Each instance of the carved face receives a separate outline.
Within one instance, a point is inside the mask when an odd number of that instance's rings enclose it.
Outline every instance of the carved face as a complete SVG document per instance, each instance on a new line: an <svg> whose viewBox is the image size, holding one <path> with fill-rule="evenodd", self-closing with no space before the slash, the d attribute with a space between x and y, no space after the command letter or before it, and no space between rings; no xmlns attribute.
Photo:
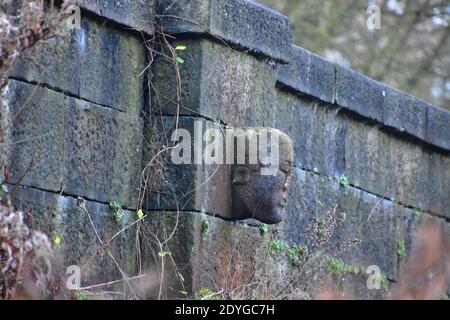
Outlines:
<svg viewBox="0 0 450 320"><path fill-rule="evenodd" d="M232 188L233 214L238 219L244 219L253 218L268 224L273 224L281 222L287 205L288 193L294 163L292 142L288 136L280 134L279 155L279 167L271 168L260 163L253 165L235 165L232 169Z"/></svg>

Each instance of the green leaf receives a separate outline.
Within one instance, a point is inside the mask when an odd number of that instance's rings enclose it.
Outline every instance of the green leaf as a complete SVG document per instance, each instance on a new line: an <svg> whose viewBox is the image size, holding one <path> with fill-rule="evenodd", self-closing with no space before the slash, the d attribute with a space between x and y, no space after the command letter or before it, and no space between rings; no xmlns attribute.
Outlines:
<svg viewBox="0 0 450 320"><path fill-rule="evenodd" d="M142 219L144 216L144 214L142 210L140 208L137 212L137 215L139 219Z"/></svg>
<svg viewBox="0 0 450 320"><path fill-rule="evenodd" d="M170 251L161 251L163 252L159 252L158 255L160 257L164 257L172 254L171 253Z"/></svg>
<svg viewBox="0 0 450 320"><path fill-rule="evenodd" d="M183 51L187 49L187 46L185 45L180 45L176 46L175 50L179 51Z"/></svg>
<svg viewBox="0 0 450 320"><path fill-rule="evenodd" d="M348 186L349 185L349 181L347 177L343 174L341 176L337 177L337 181L340 185L344 186Z"/></svg>
<svg viewBox="0 0 450 320"><path fill-rule="evenodd" d="M8 193L9 191L8 192L8 187L6 185L2 185L1 188L1 192L4 193Z"/></svg>
<svg viewBox="0 0 450 320"><path fill-rule="evenodd" d="M185 63L184 62L184 59L178 56L177 55L176 60L177 62L181 64Z"/></svg>
<svg viewBox="0 0 450 320"><path fill-rule="evenodd" d="M207 218L204 218L202 222L202 233L204 234L208 232L209 226L209 222Z"/></svg>
<svg viewBox="0 0 450 320"><path fill-rule="evenodd" d="M53 241L56 246L57 244L57 246L61 244L62 239L61 236L57 235L55 236Z"/></svg>
<svg viewBox="0 0 450 320"><path fill-rule="evenodd" d="M120 202L116 201L112 201L114 202L110 202L109 205L112 209L117 209L115 210L121 209L121 205Z"/></svg>
<svg viewBox="0 0 450 320"><path fill-rule="evenodd" d="M75 295L76 300L89 300L89 295L82 291L77 291L76 290Z"/></svg>
<svg viewBox="0 0 450 320"><path fill-rule="evenodd" d="M118 209L114 212L114 216L117 222L121 222L121 221L123 218L125 214L125 213L122 209Z"/></svg>
<svg viewBox="0 0 450 320"><path fill-rule="evenodd" d="M267 224L261 223L258 226L258 227L260 231L261 235L265 235L268 234L269 230L269 226Z"/></svg>

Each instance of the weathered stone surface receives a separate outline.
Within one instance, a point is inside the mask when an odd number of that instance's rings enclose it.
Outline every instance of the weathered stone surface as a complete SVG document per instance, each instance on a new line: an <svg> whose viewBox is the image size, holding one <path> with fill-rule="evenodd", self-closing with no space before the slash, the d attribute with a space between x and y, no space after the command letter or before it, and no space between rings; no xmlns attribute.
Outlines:
<svg viewBox="0 0 450 320"><path fill-rule="evenodd" d="M261 235L257 227L251 227L241 223L231 223L215 217L192 212L161 212L150 214L147 221L150 228L161 242L166 241L174 230L174 234L167 243L167 248L175 262L178 270L184 278L183 287L179 277L174 273L165 276L165 294L169 297L184 297L178 290L185 290L190 294L197 293L203 288L209 288L213 292L217 292L223 289L223 294L233 294L232 298L238 299L247 286L252 286L253 281L261 280L268 263L268 253L269 237ZM169 262L167 269L173 272L173 266Z"/></svg>
<svg viewBox="0 0 450 320"><path fill-rule="evenodd" d="M162 173L157 171L159 167L155 166L154 173L151 171L147 173L155 179L159 175L162 183L158 185L156 190L151 190L151 195L146 201L145 208L153 210L194 211L225 216L230 209L231 204L230 169L229 165L214 164L208 165L204 163L202 152L199 162L194 162L194 151L203 149L196 149L194 138L200 136L195 133L195 123L202 127L199 132L202 140L207 129L211 128L224 129L220 125L201 118L187 117L179 117L178 128L189 131L191 142L186 145L191 148L191 164L173 164L171 149L165 152L157 160L163 163ZM152 135L154 131L160 136L152 143L162 146L172 146L174 142L171 138L176 128L176 117L155 117L155 124L158 129L146 133ZM155 156L149 149L154 145L145 145L146 150L143 161L144 166ZM207 144L202 142L204 151Z"/></svg>
<svg viewBox="0 0 450 320"><path fill-rule="evenodd" d="M273 112L275 121L271 125L286 133L293 138L296 157L297 166L313 171L315 169L325 175L338 176L344 172L345 168L344 158L346 126L348 120L333 107L319 102L315 100L310 100L306 98L299 98L287 92L279 91L277 94L277 108Z"/></svg>
<svg viewBox="0 0 450 320"><path fill-rule="evenodd" d="M240 128L241 134L237 139L243 149L236 147L235 142L229 139L239 133L232 128L219 125L201 118L189 117L161 117L155 116L153 120L158 128L159 141L146 146L144 165L148 168L144 174L152 177L152 182L158 179L155 175L160 174L161 183L156 184L154 191L150 189L145 208L153 210L165 209L175 211L179 210L194 211L217 215L226 220L244 220L252 218L270 224L278 223L282 219L284 208L283 204L288 193L289 183L294 162L293 148L291 139L277 129L260 128L263 134L268 130L271 137L275 134L279 134L279 159L275 174L261 174L264 159L259 158L257 164L249 164L249 151L253 138L257 139L256 127L253 132ZM153 145L170 146L171 149L165 151L164 157L157 158L154 162L162 163L161 167L157 166L147 166L146 163L162 152L152 149ZM219 142L215 151L216 162L209 161L211 150L207 150L213 140ZM172 148L177 133L181 137L178 146ZM246 163L235 163L242 156ZM231 160L228 152L235 147ZM244 152L238 156L236 152ZM182 153L183 158L177 160ZM151 136L151 131L146 128Z"/></svg>
<svg viewBox="0 0 450 320"><path fill-rule="evenodd" d="M450 111L446 110L430 105L428 107L427 128L426 141L443 149L450 150Z"/></svg>
<svg viewBox="0 0 450 320"><path fill-rule="evenodd" d="M430 162L429 155L421 146L401 140L396 140L392 139L390 147L391 161L390 165L391 169L392 186L389 190L393 190L391 198L413 207L424 209L428 209L430 202L430 194L435 193L440 194L441 191L431 179L429 174Z"/></svg>
<svg viewBox="0 0 450 320"><path fill-rule="evenodd" d="M83 17L82 22L82 29L70 31L67 37L49 40L51 47L47 46L39 48L36 60L40 68L27 61L22 61L17 64L11 76L28 81L45 84L51 87L92 102L136 115L140 113L143 102L144 90L143 75L139 76L145 67L145 50L141 39L137 36L101 23L94 19Z"/></svg>
<svg viewBox="0 0 450 320"><path fill-rule="evenodd" d="M180 106L177 105L177 93L176 70L171 60L162 58L156 62L155 71L156 80L154 84L155 88L153 103L153 108L156 113L175 114L179 111L181 115L203 116L212 119L221 120L233 126L259 126L267 117L267 112L275 107L275 87L276 77L274 68L252 56L240 53L230 48L208 40L174 41L173 46L184 44L188 48L177 55L184 60L184 64L178 64L180 70L181 86Z"/></svg>
<svg viewBox="0 0 450 320"><path fill-rule="evenodd" d="M116 1L102 0L77 0L76 3L81 7L96 14L132 28L146 33L150 35L154 33L156 0L120 0Z"/></svg>
<svg viewBox="0 0 450 320"><path fill-rule="evenodd" d="M402 132L405 132L423 140L425 140L427 119L427 109L429 105L425 102L404 92L399 91L393 88L388 88L386 92L383 108L383 123L387 125L395 128Z"/></svg>
<svg viewBox="0 0 450 320"><path fill-rule="evenodd" d="M293 46L292 53L292 57L290 63L279 67L277 81L282 86L286 86L302 93L305 93L317 98L325 102L334 103L335 68L333 64L319 56L312 53L300 47Z"/></svg>
<svg viewBox="0 0 450 320"><path fill-rule="evenodd" d="M429 200L427 210L432 212L450 219L450 157L436 153L432 153L430 156L429 176L430 186L430 191L428 194Z"/></svg>
<svg viewBox="0 0 450 320"><path fill-rule="evenodd" d="M61 244L56 247L56 252L60 257L63 263L62 270L72 265L80 266L82 279L81 285L85 286L117 280L123 277L114 262L106 253L99 250L101 246L96 236L88 215L83 208L83 203L78 199L44 191L22 187L18 187L14 192L12 202L15 208L30 213L33 228L46 232L51 239L58 235L61 239ZM106 205L87 201L84 204L101 239L105 242L127 225L132 223L136 213L124 210L124 216L120 222L115 219L113 210ZM120 266L128 276L134 276L136 271L135 229L131 228L116 237L110 244L108 248Z"/></svg>
<svg viewBox="0 0 450 320"><path fill-rule="evenodd" d="M408 259L411 255L414 245L414 240L417 228L423 220L431 217L427 213L407 208L402 208L398 206L394 206L394 211L397 217L396 230L396 239L395 244L397 248L397 256L399 271L400 272L401 268L406 264Z"/></svg>
<svg viewBox="0 0 450 320"><path fill-rule="evenodd" d="M336 83L335 100L338 105L345 107L358 114L364 117L382 122L383 118L383 103L388 88L382 84L364 76L356 71L337 65L336 68Z"/></svg>
<svg viewBox="0 0 450 320"><path fill-rule="evenodd" d="M430 190L437 190L429 180L428 172L429 164L428 154L420 146L403 140L397 139L391 134L383 132L377 127L351 120L347 130L345 160L346 167L345 171L350 183L363 189L388 198L393 199L405 204L420 208L426 208L428 203Z"/></svg>
<svg viewBox="0 0 450 320"><path fill-rule="evenodd" d="M380 266L381 270L391 279L395 279L397 272L396 235L395 231L396 217L392 210L393 203L352 187L344 187L334 180L298 169L296 173L292 186L286 219L280 224L281 236L288 241L299 244L305 244L305 234L307 227L311 225L313 218L318 219L325 217L334 204L338 206L338 213L346 213L346 223L334 230L333 237L330 243L320 250L333 256L340 255L346 262L364 268L374 264ZM357 239L362 242L350 246L347 241Z"/></svg>
<svg viewBox="0 0 450 320"><path fill-rule="evenodd" d="M63 137L64 127L64 95L42 88L10 80L5 101L8 108L4 110L9 114L7 124L5 153L6 157L6 163L10 172L8 182L27 185L53 191L59 191L64 175L64 141Z"/></svg>
<svg viewBox="0 0 450 320"><path fill-rule="evenodd" d="M38 188L50 191L63 191L70 194L89 198L100 202L119 201L125 206L131 207L139 185L139 178L141 167L142 141L142 119L132 118L122 112L102 107L64 95L49 89L34 86L17 81L9 81L9 104L12 125L8 133L7 163L11 173L9 182ZM14 113L18 115L12 123ZM24 104L30 96L28 104Z"/></svg>
<svg viewBox="0 0 450 320"><path fill-rule="evenodd" d="M353 70L337 65L336 66L320 57L309 52L302 48L293 46L291 63L278 67L278 85L281 89L286 88L300 93L304 93L325 102L335 103L361 116L381 123L416 137L438 147L449 150L450 132L450 112L429 104L422 100L371 79Z"/></svg>
<svg viewBox="0 0 450 320"><path fill-rule="evenodd" d="M296 163L298 167L311 171L317 171L324 175L336 177L342 175L346 176L351 184L378 195L401 202L406 205L431 211L439 215L445 215L445 209L448 199L442 197L450 192L440 192L449 189L447 184L449 168L446 156L433 152L428 151L421 146L404 138L396 138L396 134L383 131L377 126L362 122L339 112L334 108L305 97L297 97L290 93L279 91L277 95L277 110L273 111L276 119L271 125L290 135L295 142ZM430 165L430 154L438 163Z"/></svg>
<svg viewBox="0 0 450 320"><path fill-rule="evenodd" d="M65 102L66 109L64 129L65 153L65 178L63 184L65 192L75 195L79 195L102 202L118 201L126 207L133 207L133 198L138 194L139 180L141 171L142 139L142 120L138 118L131 118L125 114L117 111L102 107L77 99L66 97Z"/></svg>
<svg viewBox="0 0 450 320"><path fill-rule="evenodd" d="M399 270L399 274L404 286L409 292L413 293L412 288L417 285L423 285L419 294L433 294L432 291L436 290L435 294L442 294L439 290L448 288L448 268L445 266L448 264L450 251L448 250L450 235L450 230L447 222L443 219L421 212L406 209L397 226ZM424 281L437 281L426 285L420 284ZM442 295L436 298L441 299ZM444 288L440 288L443 284Z"/></svg>
<svg viewBox="0 0 450 320"><path fill-rule="evenodd" d="M214 37L253 52L285 62L290 60L292 33L288 18L253 1L233 0L183 0L174 2L169 0L161 0L157 13L161 15L165 32L174 33L198 33Z"/></svg>

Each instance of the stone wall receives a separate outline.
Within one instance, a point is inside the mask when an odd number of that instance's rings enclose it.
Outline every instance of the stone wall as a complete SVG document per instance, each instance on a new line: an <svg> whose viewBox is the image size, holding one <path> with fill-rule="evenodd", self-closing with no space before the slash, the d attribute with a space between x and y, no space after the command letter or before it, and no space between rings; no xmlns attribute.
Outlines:
<svg viewBox="0 0 450 320"><path fill-rule="evenodd" d="M404 256L399 247L405 245L406 255L411 249L414 230L420 220L430 217L450 229L450 113L351 70L331 63L291 43L290 25L287 18L252 1L230 0L160 1L104 1L78 1L82 8L82 28L55 43L56 57L43 47L36 60L44 67L43 72L28 62L19 62L12 75L6 93L6 107L2 115L2 123L14 122L6 132L8 140L3 157L10 171L8 181L15 207L30 211L37 226L52 235L61 234L64 242L59 249L67 265L82 264L95 254L96 241L86 208L104 240L137 219L136 212L141 207L147 215L142 226L136 223L111 246L118 263L128 276L139 275L142 263L147 270L161 270L161 260L168 260L164 297L195 295L202 287L223 292L232 297L273 298L280 289L280 284L289 280L289 264L275 258L271 250L275 240L293 247L304 245L307 226L315 219L325 217L333 205L346 214L346 222L335 230L327 255L337 255L347 263L363 270L370 265L378 265L391 283L397 281ZM229 222L217 217L217 208L226 204L230 196L220 188L228 168L198 165L176 166L167 161L163 167L153 166L147 171L155 177L161 175L160 188L150 193L140 202L141 171L146 167L156 146L167 146L173 128L180 127L192 131L195 120L202 121L203 127L274 127L286 133L293 139L296 154L295 173L291 189L287 214L283 222L266 230L255 221ZM98 255L83 280L85 285L122 277L116 265L103 255ZM157 243L154 252L136 242L136 229L138 225L160 241L168 240L162 252ZM187 49L176 53L183 63L174 63L172 56L154 41L162 30L171 36L166 38L173 48L181 44ZM312 273L296 289L289 288L288 298L300 298L309 285L317 280ZM360 297L373 297L381 294L365 288L365 278L358 277L352 282ZM107 205L114 200L120 203L126 216L119 222L114 219L114 210ZM355 237L361 241L339 255L341 245ZM144 46L145 40L166 54L154 54ZM151 61L151 86L145 69ZM274 279L272 284L263 283L270 273Z"/></svg>

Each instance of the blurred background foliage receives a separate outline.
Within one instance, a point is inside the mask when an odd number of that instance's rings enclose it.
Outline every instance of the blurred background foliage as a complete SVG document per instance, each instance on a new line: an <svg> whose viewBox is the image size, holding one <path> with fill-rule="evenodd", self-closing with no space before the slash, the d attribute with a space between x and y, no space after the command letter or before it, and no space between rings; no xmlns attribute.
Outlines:
<svg viewBox="0 0 450 320"><path fill-rule="evenodd" d="M450 0L257 0L258 2L283 13L289 17L293 26L294 36L294 43L330 60L359 71L372 78L413 94L427 101L450 110ZM371 5L378 5L381 13L381 29L371 31L366 27L367 9Z"/></svg>

